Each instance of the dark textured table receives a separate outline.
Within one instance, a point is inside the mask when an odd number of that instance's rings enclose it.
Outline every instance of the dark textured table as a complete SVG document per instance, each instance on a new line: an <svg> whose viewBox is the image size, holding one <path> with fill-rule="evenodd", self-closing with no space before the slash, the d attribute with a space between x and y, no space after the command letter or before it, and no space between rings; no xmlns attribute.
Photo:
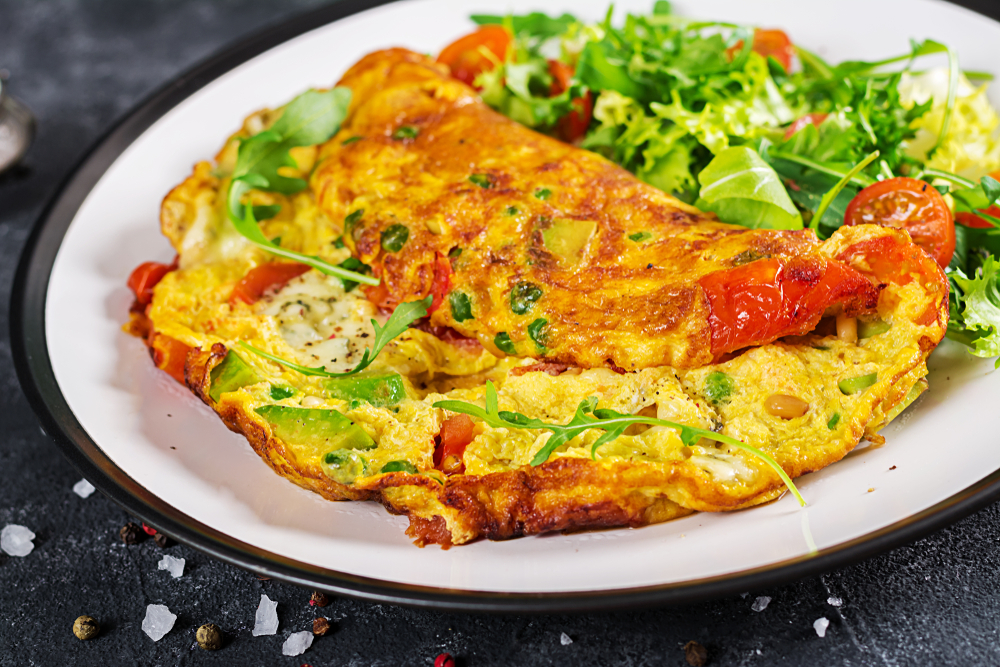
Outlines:
<svg viewBox="0 0 1000 667"><path fill-rule="evenodd" d="M225 2L0 1L0 67L10 71L9 90L32 108L39 118L39 134L22 167L0 178L0 524L25 524L37 533L34 552L22 559L0 554L0 665L119 665L430 665L437 654L450 651L465 667L526 665L684 665L683 643L693 639L707 646L711 665L1000 665L1000 530L994 505L944 531L864 563L791 585L688 607L609 614L492 617L429 612L336 598L324 609L309 606L310 591L258 577L178 544L163 550L151 539L125 547L117 533L130 516L98 493L84 500L70 490L80 477L40 429L18 386L12 366L7 322L11 282L19 252L42 207L89 145L143 97L204 57L249 33L317 5L313 0L286 1L232 0ZM333 630L300 657L283 657L280 646L289 632L308 629L317 614L333 619ZM172 632L155 644L140 629L147 603L165 603L179 617ZM262 591L279 603L280 630L277 636L251 637L254 613ZM209 621L223 627L227 644L218 652L201 651L194 643L195 628ZM97 617L104 628L97 639L82 643L71 634L72 621L82 613ZM163 552L187 559L185 575L175 581L156 569ZM825 638L818 637L812 623L822 616L831 621ZM964 3L1000 15L1000 7L985 1ZM750 608L759 595L772 598L763 612ZM831 596L844 600L839 609L826 602Z"/></svg>

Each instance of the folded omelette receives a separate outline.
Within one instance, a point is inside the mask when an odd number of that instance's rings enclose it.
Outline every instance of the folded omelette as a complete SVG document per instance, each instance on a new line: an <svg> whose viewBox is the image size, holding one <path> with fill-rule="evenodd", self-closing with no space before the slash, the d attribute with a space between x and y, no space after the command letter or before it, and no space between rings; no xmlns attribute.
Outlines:
<svg viewBox="0 0 1000 667"><path fill-rule="evenodd" d="M945 335L949 288L940 267L901 231L866 225L842 228L823 243L810 231L753 230L725 224L650 186L602 157L527 129L488 108L471 89L423 55L397 48L366 55L339 82L354 94L341 130L325 144L295 148L285 174L309 180L309 188L293 195L251 190L248 204L281 208L259 226L264 236L286 248L344 266L367 267L380 284L365 287L274 257L240 236L226 215L226 197L240 141L273 126L281 109L251 115L211 163L204 162L162 202L161 225L179 259L134 310L130 330L146 340L156 365L186 383L280 475L331 500L375 500L410 519L408 532L418 544L450 545L553 531L652 524L699 511L737 510L774 499L787 489L774 468L745 449L664 426L634 424L594 449L604 430L583 430L538 460L554 432L517 426L531 420L567 425L586 401L621 414L649 416L732 438L769 455L790 478L836 462L892 420L926 388L926 358ZM371 320L383 323L396 306L427 298L429 315L389 343L362 374L341 378L304 374L294 366L344 372L356 367L376 333ZM522 422L500 426L434 406L444 400L488 407L493 395L501 414L517 413Z"/></svg>

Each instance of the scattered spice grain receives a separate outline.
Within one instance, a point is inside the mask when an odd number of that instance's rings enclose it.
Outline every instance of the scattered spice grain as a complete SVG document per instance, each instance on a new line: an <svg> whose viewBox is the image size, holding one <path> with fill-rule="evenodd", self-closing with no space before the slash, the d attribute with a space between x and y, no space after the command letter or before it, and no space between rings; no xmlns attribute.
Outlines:
<svg viewBox="0 0 1000 667"><path fill-rule="evenodd" d="M125 544L129 546L135 545L142 539L143 535L142 530L139 525L132 522L128 522L120 529L119 533L120 537Z"/></svg>
<svg viewBox="0 0 1000 667"><path fill-rule="evenodd" d="M329 603L329 599L327 595L319 591L314 591L311 596L309 604L310 606L323 607L327 606Z"/></svg>
<svg viewBox="0 0 1000 667"><path fill-rule="evenodd" d="M708 654L705 647L696 641L688 641L683 648L687 663L693 667L702 667L708 663Z"/></svg>
<svg viewBox="0 0 1000 667"><path fill-rule="evenodd" d="M331 627L329 620L324 617L319 617L313 620L313 634L317 636L324 636L330 631Z"/></svg>
<svg viewBox="0 0 1000 667"><path fill-rule="evenodd" d="M221 629L216 624L208 623L199 627L196 632L196 640L199 647L205 650L217 650L221 648L223 643L223 637Z"/></svg>
<svg viewBox="0 0 1000 667"><path fill-rule="evenodd" d="M159 532L154 535L154 540L158 547L162 548L166 548L173 545L173 541L164 534Z"/></svg>
<svg viewBox="0 0 1000 667"><path fill-rule="evenodd" d="M75 621L73 625L73 632L76 637L81 640L88 640L97 636L100 631L100 627L97 621L92 617L85 615L81 615Z"/></svg>

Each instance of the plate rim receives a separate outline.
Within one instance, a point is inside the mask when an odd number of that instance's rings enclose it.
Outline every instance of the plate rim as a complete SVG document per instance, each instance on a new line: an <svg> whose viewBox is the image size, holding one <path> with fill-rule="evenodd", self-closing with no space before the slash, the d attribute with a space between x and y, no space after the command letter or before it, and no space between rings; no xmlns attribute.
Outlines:
<svg viewBox="0 0 1000 667"><path fill-rule="evenodd" d="M144 488L108 458L75 417L62 394L50 362L45 334L45 305L51 271L66 232L83 201L114 161L152 124L197 91L251 58L306 32L395 0L340 0L331 5L311 10L253 33L225 47L170 80L133 107L97 139L70 170L39 215L22 250L12 286L9 321L13 362L22 390L40 422L43 433L53 439L66 457L94 486L124 510L205 554L262 575L360 600L450 611L482 613L542 613L603 611L686 604L789 583L850 565L916 540L960 520L1000 498L1000 469L928 508L882 528L813 553L723 575L650 586L591 591L540 593L506 593L411 585L349 574L284 557L235 539L192 518ZM959 5L945 2L990 20L994 19Z"/></svg>

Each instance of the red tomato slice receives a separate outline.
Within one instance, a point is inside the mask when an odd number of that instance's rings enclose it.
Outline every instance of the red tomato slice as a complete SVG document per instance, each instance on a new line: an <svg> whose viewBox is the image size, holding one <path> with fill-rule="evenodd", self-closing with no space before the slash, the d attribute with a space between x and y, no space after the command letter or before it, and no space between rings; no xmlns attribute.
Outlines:
<svg viewBox="0 0 1000 667"><path fill-rule="evenodd" d="M471 33L460 38L443 49L436 60L448 66L453 77L471 86L479 74L494 69L494 62L479 49L483 47L491 53L500 61L504 61L511 41L511 34L500 25L486 25Z"/></svg>
<svg viewBox="0 0 1000 667"><path fill-rule="evenodd" d="M441 467L450 457L454 457L460 462L467 446L474 438L474 421L467 415L459 414L444 421L438 439L439 441L434 454L434 462L436 467Z"/></svg>
<svg viewBox="0 0 1000 667"><path fill-rule="evenodd" d="M241 301L247 304L253 304L270 288L281 285L309 271L310 267L304 264L284 262L273 262L254 267L237 283L230 298L230 302Z"/></svg>
<svg viewBox="0 0 1000 667"><path fill-rule="evenodd" d="M583 97L573 98L572 105L576 108L559 121L559 133L566 142L573 142L583 137L586 133L592 119L593 105L593 98L589 90ZM550 88L550 96L557 96L569 88L572 77L575 71L573 67L558 60L549 60L549 71L553 78Z"/></svg>
<svg viewBox="0 0 1000 667"><path fill-rule="evenodd" d="M804 115L792 123L788 128L784 136L786 140L790 138L803 129L808 125L813 125L817 127L827 118L829 114L823 113L813 113Z"/></svg>
<svg viewBox="0 0 1000 667"><path fill-rule="evenodd" d="M928 253L943 268L949 264L955 249L956 240L954 224L951 212L941 194L927 182L905 177L897 177L876 183L860 191L846 209L844 224L850 226L861 224L875 224L907 231L914 242Z"/></svg>
<svg viewBox="0 0 1000 667"><path fill-rule="evenodd" d="M127 286L135 295L137 300L141 305L145 306L152 302L153 294L153 289L162 279L166 274L177 269L178 261L176 257L171 265L155 262L145 262L136 267L130 275L127 281Z"/></svg>
<svg viewBox="0 0 1000 667"><path fill-rule="evenodd" d="M778 29L755 29L752 49L765 58L774 57L783 67L786 71L790 71L792 59L795 54L794 46L786 33Z"/></svg>

